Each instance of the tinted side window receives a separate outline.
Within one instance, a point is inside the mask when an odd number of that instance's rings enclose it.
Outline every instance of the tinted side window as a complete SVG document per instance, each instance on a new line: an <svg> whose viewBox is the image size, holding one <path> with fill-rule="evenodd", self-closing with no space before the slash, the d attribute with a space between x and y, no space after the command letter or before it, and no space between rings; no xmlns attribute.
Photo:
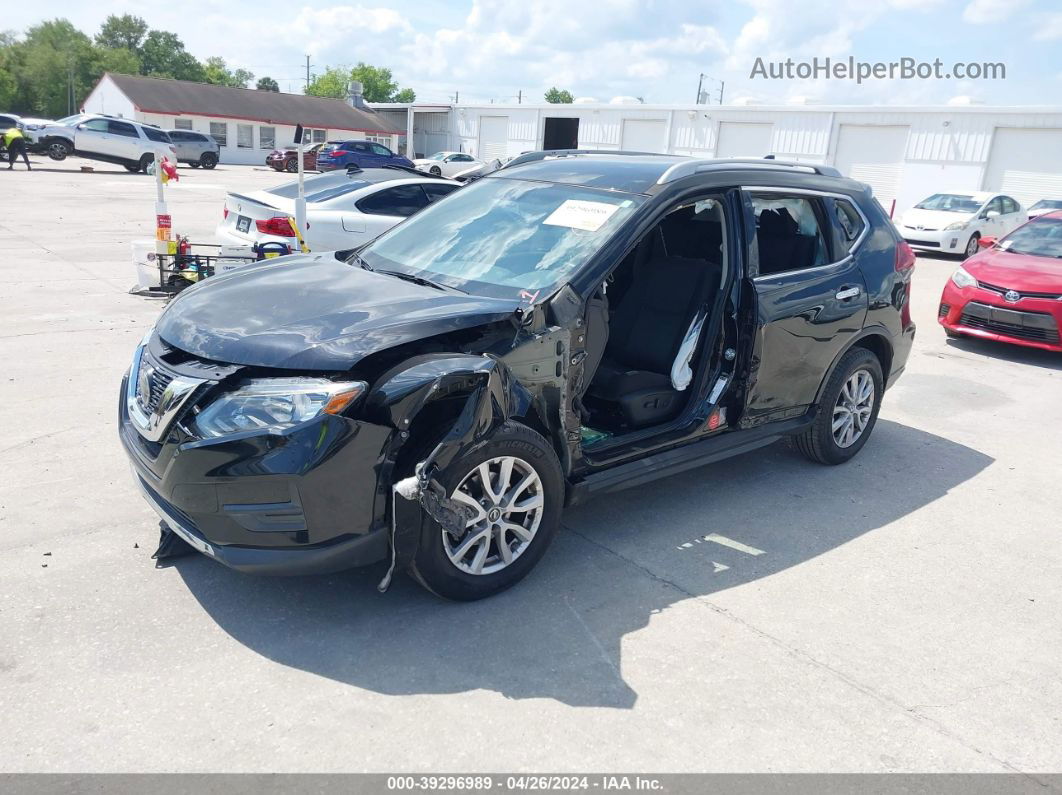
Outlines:
<svg viewBox="0 0 1062 795"><path fill-rule="evenodd" d="M392 152L384 146L377 143L373 143L368 146L371 148L372 152L378 155L389 157L393 156Z"/></svg>
<svg viewBox="0 0 1062 795"><path fill-rule="evenodd" d="M16 120L11 117L7 116L0 116L0 130L6 130L11 128L17 126Z"/></svg>
<svg viewBox="0 0 1062 795"><path fill-rule="evenodd" d="M997 212L1001 214L1004 212L1002 197L995 197L987 206L985 212Z"/></svg>
<svg viewBox="0 0 1062 795"><path fill-rule="evenodd" d="M97 132L101 132L105 133L110 131L109 122L105 119L92 119L85 122L81 125L81 129Z"/></svg>
<svg viewBox="0 0 1062 795"><path fill-rule="evenodd" d="M1020 211L1020 206L1015 200L1010 197L1003 197L1004 213L1015 213Z"/></svg>
<svg viewBox="0 0 1062 795"><path fill-rule="evenodd" d="M110 134L119 135L127 137L138 138L140 137L137 132L136 127L129 123L115 120L109 120L108 125L108 131Z"/></svg>
<svg viewBox="0 0 1062 795"><path fill-rule="evenodd" d="M822 227L823 210L819 199L803 196L786 196L782 194L766 193L751 195L756 222L756 234L759 259L759 276L794 271L820 266L828 263L829 258L826 240Z"/></svg>
<svg viewBox="0 0 1062 795"><path fill-rule="evenodd" d="M443 183L437 183L433 184L425 184L421 186L427 195L429 202L433 202L447 195L458 188L460 186Z"/></svg>
<svg viewBox="0 0 1062 795"><path fill-rule="evenodd" d="M145 126L142 129L149 140L165 143L170 143L171 139L165 131Z"/></svg>
<svg viewBox="0 0 1062 795"><path fill-rule="evenodd" d="M427 196L419 185L402 185L382 190L357 202L358 209L366 214L386 215L407 217L415 213L429 203Z"/></svg>
<svg viewBox="0 0 1062 795"><path fill-rule="evenodd" d="M348 147L354 151L367 153L370 151L369 147L367 143L362 141L353 141L355 142L350 142Z"/></svg>
<svg viewBox="0 0 1062 795"><path fill-rule="evenodd" d="M854 206L846 200L837 199L833 201L835 223L837 228L840 246L844 252L850 251L852 246L862 233L865 227L865 222Z"/></svg>

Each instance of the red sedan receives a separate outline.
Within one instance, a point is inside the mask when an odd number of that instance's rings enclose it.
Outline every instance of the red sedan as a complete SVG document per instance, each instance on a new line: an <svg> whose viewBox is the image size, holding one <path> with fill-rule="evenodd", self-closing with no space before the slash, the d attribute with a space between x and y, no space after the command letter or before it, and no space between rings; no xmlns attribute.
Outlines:
<svg viewBox="0 0 1062 795"><path fill-rule="evenodd" d="M1035 218L999 240L988 236L980 239L981 251L963 263L950 278L943 291L937 318L949 336L970 336L1061 352L1059 330L1062 325L1062 210Z"/></svg>
<svg viewBox="0 0 1062 795"><path fill-rule="evenodd" d="M275 149L266 157L266 164L278 171L285 171L293 173L297 171L297 149L293 146L283 149ZM317 143L306 149L303 154L303 166L306 171L316 169L316 159L318 150L325 144Z"/></svg>

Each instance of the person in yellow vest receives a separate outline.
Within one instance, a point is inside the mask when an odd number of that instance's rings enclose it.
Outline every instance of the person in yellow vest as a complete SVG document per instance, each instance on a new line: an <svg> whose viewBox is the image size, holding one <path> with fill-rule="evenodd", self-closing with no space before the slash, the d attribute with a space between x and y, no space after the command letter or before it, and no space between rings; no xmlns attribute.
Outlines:
<svg viewBox="0 0 1062 795"><path fill-rule="evenodd" d="M24 137L21 131L16 127L12 127L5 132L3 136L3 141L8 153L9 161L8 170L12 170L17 157L21 153L26 166L27 170L31 170Z"/></svg>

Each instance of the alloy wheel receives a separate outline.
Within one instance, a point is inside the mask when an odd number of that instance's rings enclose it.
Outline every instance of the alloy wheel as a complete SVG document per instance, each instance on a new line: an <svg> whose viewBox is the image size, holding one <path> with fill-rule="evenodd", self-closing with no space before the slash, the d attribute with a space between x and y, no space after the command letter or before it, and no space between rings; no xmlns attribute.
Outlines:
<svg viewBox="0 0 1062 795"><path fill-rule="evenodd" d="M543 483L535 469L524 460L511 456L502 456L482 462L464 477L451 495L451 499L472 510L474 514L461 533L455 536L445 529L441 530L444 549L452 564L464 573L475 575L492 574L505 568L527 550L534 538L543 517L544 505Z"/></svg>
<svg viewBox="0 0 1062 795"><path fill-rule="evenodd" d="M969 240L966 247L965 254L966 258L969 258L973 256L977 253L979 245L979 237L976 235L972 235Z"/></svg>
<svg viewBox="0 0 1062 795"><path fill-rule="evenodd" d="M860 369L851 374L843 386L833 409L832 433L835 443L842 448L850 447L861 437L868 424L873 413L875 396L874 379L870 372L864 369Z"/></svg>

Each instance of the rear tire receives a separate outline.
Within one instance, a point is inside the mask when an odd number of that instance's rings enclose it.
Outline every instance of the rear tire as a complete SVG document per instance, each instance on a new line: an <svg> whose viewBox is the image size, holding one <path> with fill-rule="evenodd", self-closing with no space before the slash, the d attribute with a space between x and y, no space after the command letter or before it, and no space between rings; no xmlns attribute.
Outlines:
<svg viewBox="0 0 1062 795"><path fill-rule="evenodd" d="M211 170L215 168L218 163L218 155L211 152L203 154L200 158L199 163L204 169Z"/></svg>
<svg viewBox="0 0 1062 795"><path fill-rule="evenodd" d="M450 464L437 478L448 494L453 496L460 488L464 503L484 496L481 472L488 472L489 489L501 492L498 500L481 509L479 518L470 522L463 535L455 538L422 511L420 544L410 567L410 574L427 589L444 598L461 601L473 601L499 593L521 580L540 560L559 528L564 499L565 486L560 464L553 449L543 437L524 425L509 421L486 440ZM462 543L478 536L484 540L469 547L466 555L461 558ZM472 573L481 545L486 547L478 566L482 573Z"/></svg>
<svg viewBox="0 0 1062 795"><path fill-rule="evenodd" d="M150 166L154 161L154 155L146 154L141 156L139 163L136 169L137 170L147 174Z"/></svg>
<svg viewBox="0 0 1062 795"><path fill-rule="evenodd" d="M821 464L834 465L846 462L857 454L870 436L877 419L884 385L881 365L877 357L866 348L854 348L845 354L830 377L817 408L816 420L808 429L790 438L792 445L807 458ZM862 392L870 389L868 399Z"/></svg>

